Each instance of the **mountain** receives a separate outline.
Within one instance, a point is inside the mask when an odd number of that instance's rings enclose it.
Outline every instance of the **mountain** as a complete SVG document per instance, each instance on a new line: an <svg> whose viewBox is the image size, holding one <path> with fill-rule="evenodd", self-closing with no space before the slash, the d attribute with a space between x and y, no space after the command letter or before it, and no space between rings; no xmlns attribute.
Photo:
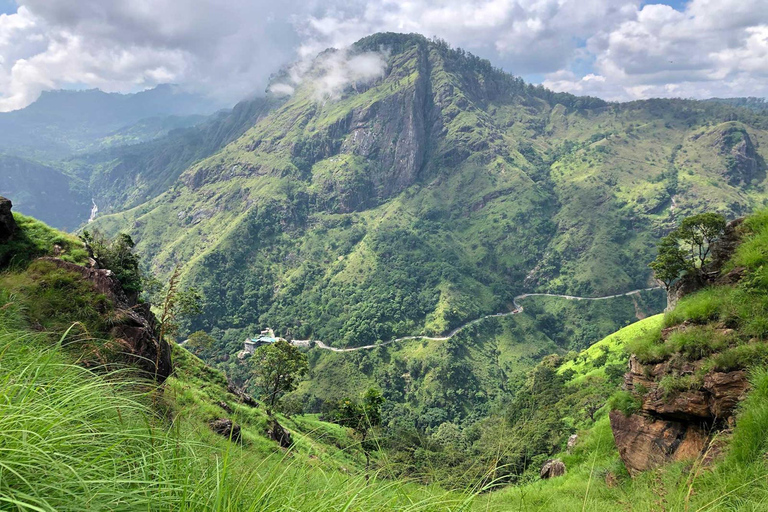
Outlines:
<svg viewBox="0 0 768 512"><path fill-rule="evenodd" d="M270 89L293 93L230 144L186 169L165 192L127 211L102 218L96 226L108 232L129 231L158 274L165 277L179 264L185 283L201 288L207 305L190 327L208 330L232 348L248 333L268 325L286 337L321 339L333 346L356 346L407 335L444 333L481 315L509 310L514 296L532 290L587 296L605 295L650 286L649 268L656 241L685 214L714 209L732 218L765 203L767 115L716 103L674 99L614 103L549 91L526 83L467 53L415 35L379 34L361 40L349 50L329 50L320 54L298 84L287 80L291 73L279 75ZM584 348L586 339L570 347Z"/></svg>
<svg viewBox="0 0 768 512"><path fill-rule="evenodd" d="M167 129L187 125L200 121L198 116L213 113L217 107L213 102L199 96L181 91L177 86L161 85L149 90L133 94L106 93L96 89L78 91L70 90L46 91L34 102L25 108L0 114L0 152L41 160L56 160L98 144L99 140L116 136L130 126L146 119L173 116L180 118L167 124ZM148 130L149 135L139 134L138 126L133 129L135 140L145 140L159 129L158 123L163 121L154 121L155 125Z"/></svg>
<svg viewBox="0 0 768 512"><path fill-rule="evenodd" d="M59 169L15 156L0 155L0 193L13 197L16 208L45 222L67 230L74 230L87 218L91 208L91 201L85 185Z"/></svg>
<svg viewBox="0 0 768 512"><path fill-rule="evenodd" d="M763 112L768 111L768 103L765 98L751 97L737 97L735 98L711 98L706 101L729 105L746 108L758 112Z"/></svg>
<svg viewBox="0 0 768 512"><path fill-rule="evenodd" d="M200 115L195 112L209 112L214 105L196 96L178 92L172 86L161 86L152 90L132 95L107 94L100 91L60 91L44 94L37 102L22 110L0 115L0 131L16 126L17 132L3 140L9 155L0 158L0 192L14 198L18 210L37 217L60 229L75 230L89 219L93 204L103 214L138 204L166 190L179 174L192 163L209 155L243 133L274 103L262 98L244 101L231 110L222 110L211 116Z"/></svg>

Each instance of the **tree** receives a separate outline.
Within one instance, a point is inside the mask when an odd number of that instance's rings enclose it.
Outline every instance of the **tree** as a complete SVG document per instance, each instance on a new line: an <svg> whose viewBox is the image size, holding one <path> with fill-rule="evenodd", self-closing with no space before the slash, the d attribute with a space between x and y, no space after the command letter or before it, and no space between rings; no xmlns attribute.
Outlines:
<svg viewBox="0 0 768 512"><path fill-rule="evenodd" d="M717 241L723 234L726 224L725 217L720 214L710 212L696 215L685 218L677 230L677 236L679 240L689 251L688 259L694 268L701 268L706 264L713 243Z"/></svg>
<svg viewBox="0 0 768 512"><path fill-rule="evenodd" d="M368 438L373 429L381 424L381 407L385 400L380 391L374 388L370 388L364 394L360 402L350 399L343 400L338 403L334 412L333 421L345 427L353 429L357 435L361 438L360 444L366 459L366 471L370 464L370 453L374 447L369 442Z"/></svg>
<svg viewBox="0 0 768 512"><path fill-rule="evenodd" d="M98 231L89 231L85 230L80 237L92 258L100 268L108 269L112 271L126 293L138 295L142 290L143 278L139 265L139 257L133 253L134 243L129 234L121 233L114 239L110 239Z"/></svg>
<svg viewBox="0 0 768 512"><path fill-rule="evenodd" d="M686 253L681 249L676 233L674 233L662 238L658 246L658 254L655 260L649 264L654 273L654 277L663 284L667 292L674 282L689 266L686 259Z"/></svg>
<svg viewBox="0 0 768 512"><path fill-rule="evenodd" d="M661 240L658 246L658 256L650 265L654 273L654 277L662 283L667 291L681 274L689 272L700 272L709 260L713 244L722 236L726 224L724 216L714 213L704 213L685 218L679 227Z"/></svg>
<svg viewBox="0 0 768 512"><path fill-rule="evenodd" d="M283 340L279 340L272 344L262 346L255 352L250 361L253 374L252 382L259 391L261 399L266 403L268 415L272 415L273 411L279 407L282 396L295 389L299 381L308 371L308 364L306 356L295 347Z"/></svg>
<svg viewBox="0 0 768 512"><path fill-rule="evenodd" d="M186 345L191 351L196 352L207 350L211 349L215 343L215 339L205 331L199 330L189 335Z"/></svg>

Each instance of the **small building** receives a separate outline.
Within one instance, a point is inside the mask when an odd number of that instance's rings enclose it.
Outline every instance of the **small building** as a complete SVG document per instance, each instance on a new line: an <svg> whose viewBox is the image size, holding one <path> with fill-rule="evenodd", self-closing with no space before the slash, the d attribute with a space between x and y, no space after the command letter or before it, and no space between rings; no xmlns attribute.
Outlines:
<svg viewBox="0 0 768 512"><path fill-rule="evenodd" d="M273 344L283 338L276 337L273 330L268 328L268 329L261 331L260 335L254 339L249 337L244 342L244 352L248 354L253 354L257 348L269 344Z"/></svg>

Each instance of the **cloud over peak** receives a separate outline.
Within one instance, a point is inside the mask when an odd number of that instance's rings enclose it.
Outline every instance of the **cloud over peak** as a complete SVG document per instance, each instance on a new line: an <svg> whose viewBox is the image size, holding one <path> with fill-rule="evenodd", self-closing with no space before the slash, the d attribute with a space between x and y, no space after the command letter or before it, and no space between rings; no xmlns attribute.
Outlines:
<svg viewBox="0 0 768 512"><path fill-rule="evenodd" d="M441 38L491 60L495 65L556 89L623 100L653 96L768 96L768 11L763 0L690 0L681 7L631 0L386 0L285 0L279 3L256 0L18 0L18 12L0 16L0 111L29 105L43 90L67 87L97 87L107 91L134 91L168 81L232 102L265 89L271 73L292 61L307 61L328 47L343 48L364 36L377 31L416 32ZM381 72L375 56L360 57L340 54L330 59L324 72L314 83L320 96L334 97L340 88ZM288 94L301 80L272 85L274 93ZM301 74L300 66L291 72Z"/></svg>

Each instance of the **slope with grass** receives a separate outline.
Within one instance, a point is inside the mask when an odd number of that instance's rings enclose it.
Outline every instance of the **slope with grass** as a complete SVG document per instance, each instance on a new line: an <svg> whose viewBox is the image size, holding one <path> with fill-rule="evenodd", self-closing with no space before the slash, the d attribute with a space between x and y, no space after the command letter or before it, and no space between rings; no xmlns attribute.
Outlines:
<svg viewBox="0 0 768 512"><path fill-rule="evenodd" d="M671 312L642 321L614 334L556 368L558 374L566 379L566 395L576 396L592 382L611 377L613 364L624 366L631 353L635 359L625 385L630 386L605 404L611 387L605 388L593 418L577 426L578 438L573 448L555 455L564 461L568 469L566 476L538 482L533 474L529 483L489 494L476 502L477 510L601 510L611 508L636 511L653 510L732 510L759 511L768 506L768 466L765 459L768 418L765 405L768 394L765 322L767 289L762 280L768 247L768 214L764 210L750 216L737 228L741 241L728 262L711 277L711 286L682 298ZM615 422L614 414L657 415L660 410L697 428L708 421L695 405L696 395L710 388L712 376L737 375L745 372L750 386L745 396L736 393L733 397L742 398L733 412L722 407L720 422L708 423L709 442L661 466L659 457L648 470L628 473L625 465L638 459L628 458L625 450L640 449L645 441L638 437L634 446L616 446L623 427ZM575 410L562 400L556 404L562 412ZM659 416L655 423L670 422L669 417ZM674 425L669 425L665 437L674 434ZM668 441L660 437L656 442L663 447ZM689 435L678 441L690 445ZM646 428L642 422L635 421L635 428ZM636 385L640 377L648 387ZM718 400L728 397L727 393L714 397Z"/></svg>
<svg viewBox="0 0 768 512"><path fill-rule="evenodd" d="M268 416L258 404L230 390L225 376L178 346L173 346L174 373L160 385L120 357L124 342L110 337L118 304L74 268L88 259L78 240L17 214L17 229L12 239L0 245L5 258L0 279L0 399L3 403L0 424L0 509L23 511L140 510L223 510L243 511L286 510L464 510L472 495L385 479L385 472L364 475L362 454L347 429L318 420L316 416L277 417L290 431L295 444L286 452L264 435ZM210 421L226 418L240 427L238 441L212 432ZM68 265L56 265L53 249Z"/></svg>

